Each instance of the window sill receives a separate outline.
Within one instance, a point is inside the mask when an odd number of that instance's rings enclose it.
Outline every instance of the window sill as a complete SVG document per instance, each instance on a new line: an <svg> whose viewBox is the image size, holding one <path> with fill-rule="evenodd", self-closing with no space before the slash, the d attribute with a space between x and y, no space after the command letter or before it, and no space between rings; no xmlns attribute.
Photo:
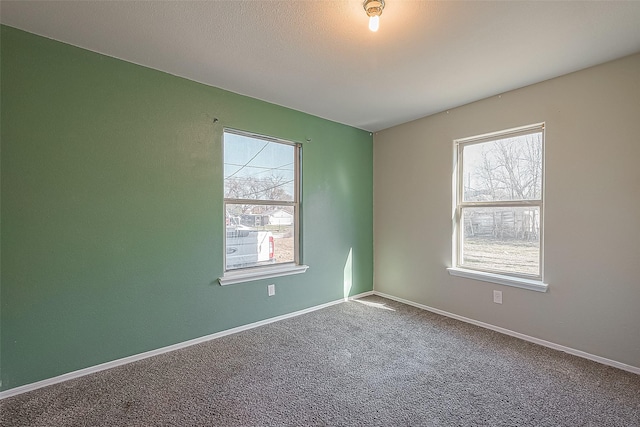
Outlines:
<svg viewBox="0 0 640 427"><path fill-rule="evenodd" d="M547 292L549 285L541 281L515 277L491 273L470 270L451 267L453 268L446 268L450 275L455 276L482 281L520 288L540 292Z"/></svg>
<svg viewBox="0 0 640 427"><path fill-rule="evenodd" d="M309 267L306 265L302 265L286 264L286 265L252 268L228 272L218 279L219 283L223 286L252 281L270 278L305 273Z"/></svg>

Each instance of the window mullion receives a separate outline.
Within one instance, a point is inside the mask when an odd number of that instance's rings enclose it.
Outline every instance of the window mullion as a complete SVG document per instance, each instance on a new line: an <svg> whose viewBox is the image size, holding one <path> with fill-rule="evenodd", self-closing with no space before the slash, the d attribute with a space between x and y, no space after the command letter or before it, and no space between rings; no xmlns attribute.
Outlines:
<svg viewBox="0 0 640 427"><path fill-rule="evenodd" d="M517 200L515 201L501 201L479 202L460 202L458 206L461 208L478 207L521 207L534 206L542 207L542 200Z"/></svg>
<svg viewBox="0 0 640 427"><path fill-rule="evenodd" d="M267 205L290 206L294 206L298 203L294 201L265 200L247 199L236 199L226 198L223 202L230 204L258 205Z"/></svg>

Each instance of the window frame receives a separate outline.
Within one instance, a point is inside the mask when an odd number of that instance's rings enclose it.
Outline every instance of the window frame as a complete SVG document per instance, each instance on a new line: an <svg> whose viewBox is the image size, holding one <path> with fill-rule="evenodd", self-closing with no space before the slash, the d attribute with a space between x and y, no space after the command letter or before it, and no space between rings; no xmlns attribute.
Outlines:
<svg viewBox="0 0 640 427"><path fill-rule="evenodd" d="M454 140L453 203L453 236L452 267L448 268L450 274L473 279L545 292L549 286L543 282L544 272L544 208L545 186L545 122ZM513 272L474 267L462 264L463 256L463 243L464 235L463 212L464 208L513 208L516 207L526 207L539 208L539 263L538 274L533 274ZM527 135L541 133L542 142L541 153L541 192L539 200L534 199L503 201L464 201L464 172L463 168L464 154L464 148L473 145L485 143L507 138Z"/></svg>
<svg viewBox="0 0 640 427"><path fill-rule="evenodd" d="M249 138L257 139L267 142L287 145L294 148L294 184L292 201L284 201L268 199L255 199L229 198L225 197L224 181L223 177L223 213L222 218L224 231L223 236L223 276L218 279L221 286L249 281L303 273L307 270L308 266L302 264L301 225L302 177L302 144L297 142L241 130L225 127L222 132L222 159L224 164L225 155L224 151L226 134L231 134ZM270 265L261 265L244 267L232 269L227 269L227 247L226 216L228 204L249 204L253 205L286 206L293 207L294 235L293 241L294 247L294 260Z"/></svg>

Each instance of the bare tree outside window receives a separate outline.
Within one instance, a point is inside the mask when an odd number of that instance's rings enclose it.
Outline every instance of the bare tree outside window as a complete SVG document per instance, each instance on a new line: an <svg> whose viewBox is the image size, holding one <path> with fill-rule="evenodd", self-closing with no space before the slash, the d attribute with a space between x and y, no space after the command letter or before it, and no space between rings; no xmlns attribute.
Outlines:
<svg viewBox="0 0 640 427"><path fill-rule="evenodd" d="M457 266L472 269L526 276L541 277L541 244L543 176L543 127L539 125L525 130L512 131L458 141L457 207L458 253Z"/></svg>
<svg viewBox="0 0 640 427"><path fill-rule="evenodd" d="M224 199L226 227L225 250L225 270L230 270L298 262L298 247L297 224L298 220L299 164L299 144L233 130L224 130Z"/></svg>

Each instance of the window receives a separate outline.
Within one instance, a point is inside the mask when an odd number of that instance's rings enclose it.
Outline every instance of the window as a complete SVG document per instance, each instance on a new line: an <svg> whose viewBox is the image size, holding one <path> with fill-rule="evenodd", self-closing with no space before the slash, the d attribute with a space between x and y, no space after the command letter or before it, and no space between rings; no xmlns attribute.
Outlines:
<svg viewBox="0 0 640 427"><path fill-rule="evenodd" d="M225 254L225 277L220 279L220 284L229 284L230 277L244 280L304 272L295 268L300 263L299 248L299 228L300 159L301 149L299 144L225 128L223 135L224 157L224 206L226 231L224 244Z"/></svg>
<svg viewBox="0 0 640 427"><path fill-rule="evenodd" d="M454 268L531 280L542 284L543 202L543 180L544 124L530 126L453 141L456 147L455 204Z"/></svg>

